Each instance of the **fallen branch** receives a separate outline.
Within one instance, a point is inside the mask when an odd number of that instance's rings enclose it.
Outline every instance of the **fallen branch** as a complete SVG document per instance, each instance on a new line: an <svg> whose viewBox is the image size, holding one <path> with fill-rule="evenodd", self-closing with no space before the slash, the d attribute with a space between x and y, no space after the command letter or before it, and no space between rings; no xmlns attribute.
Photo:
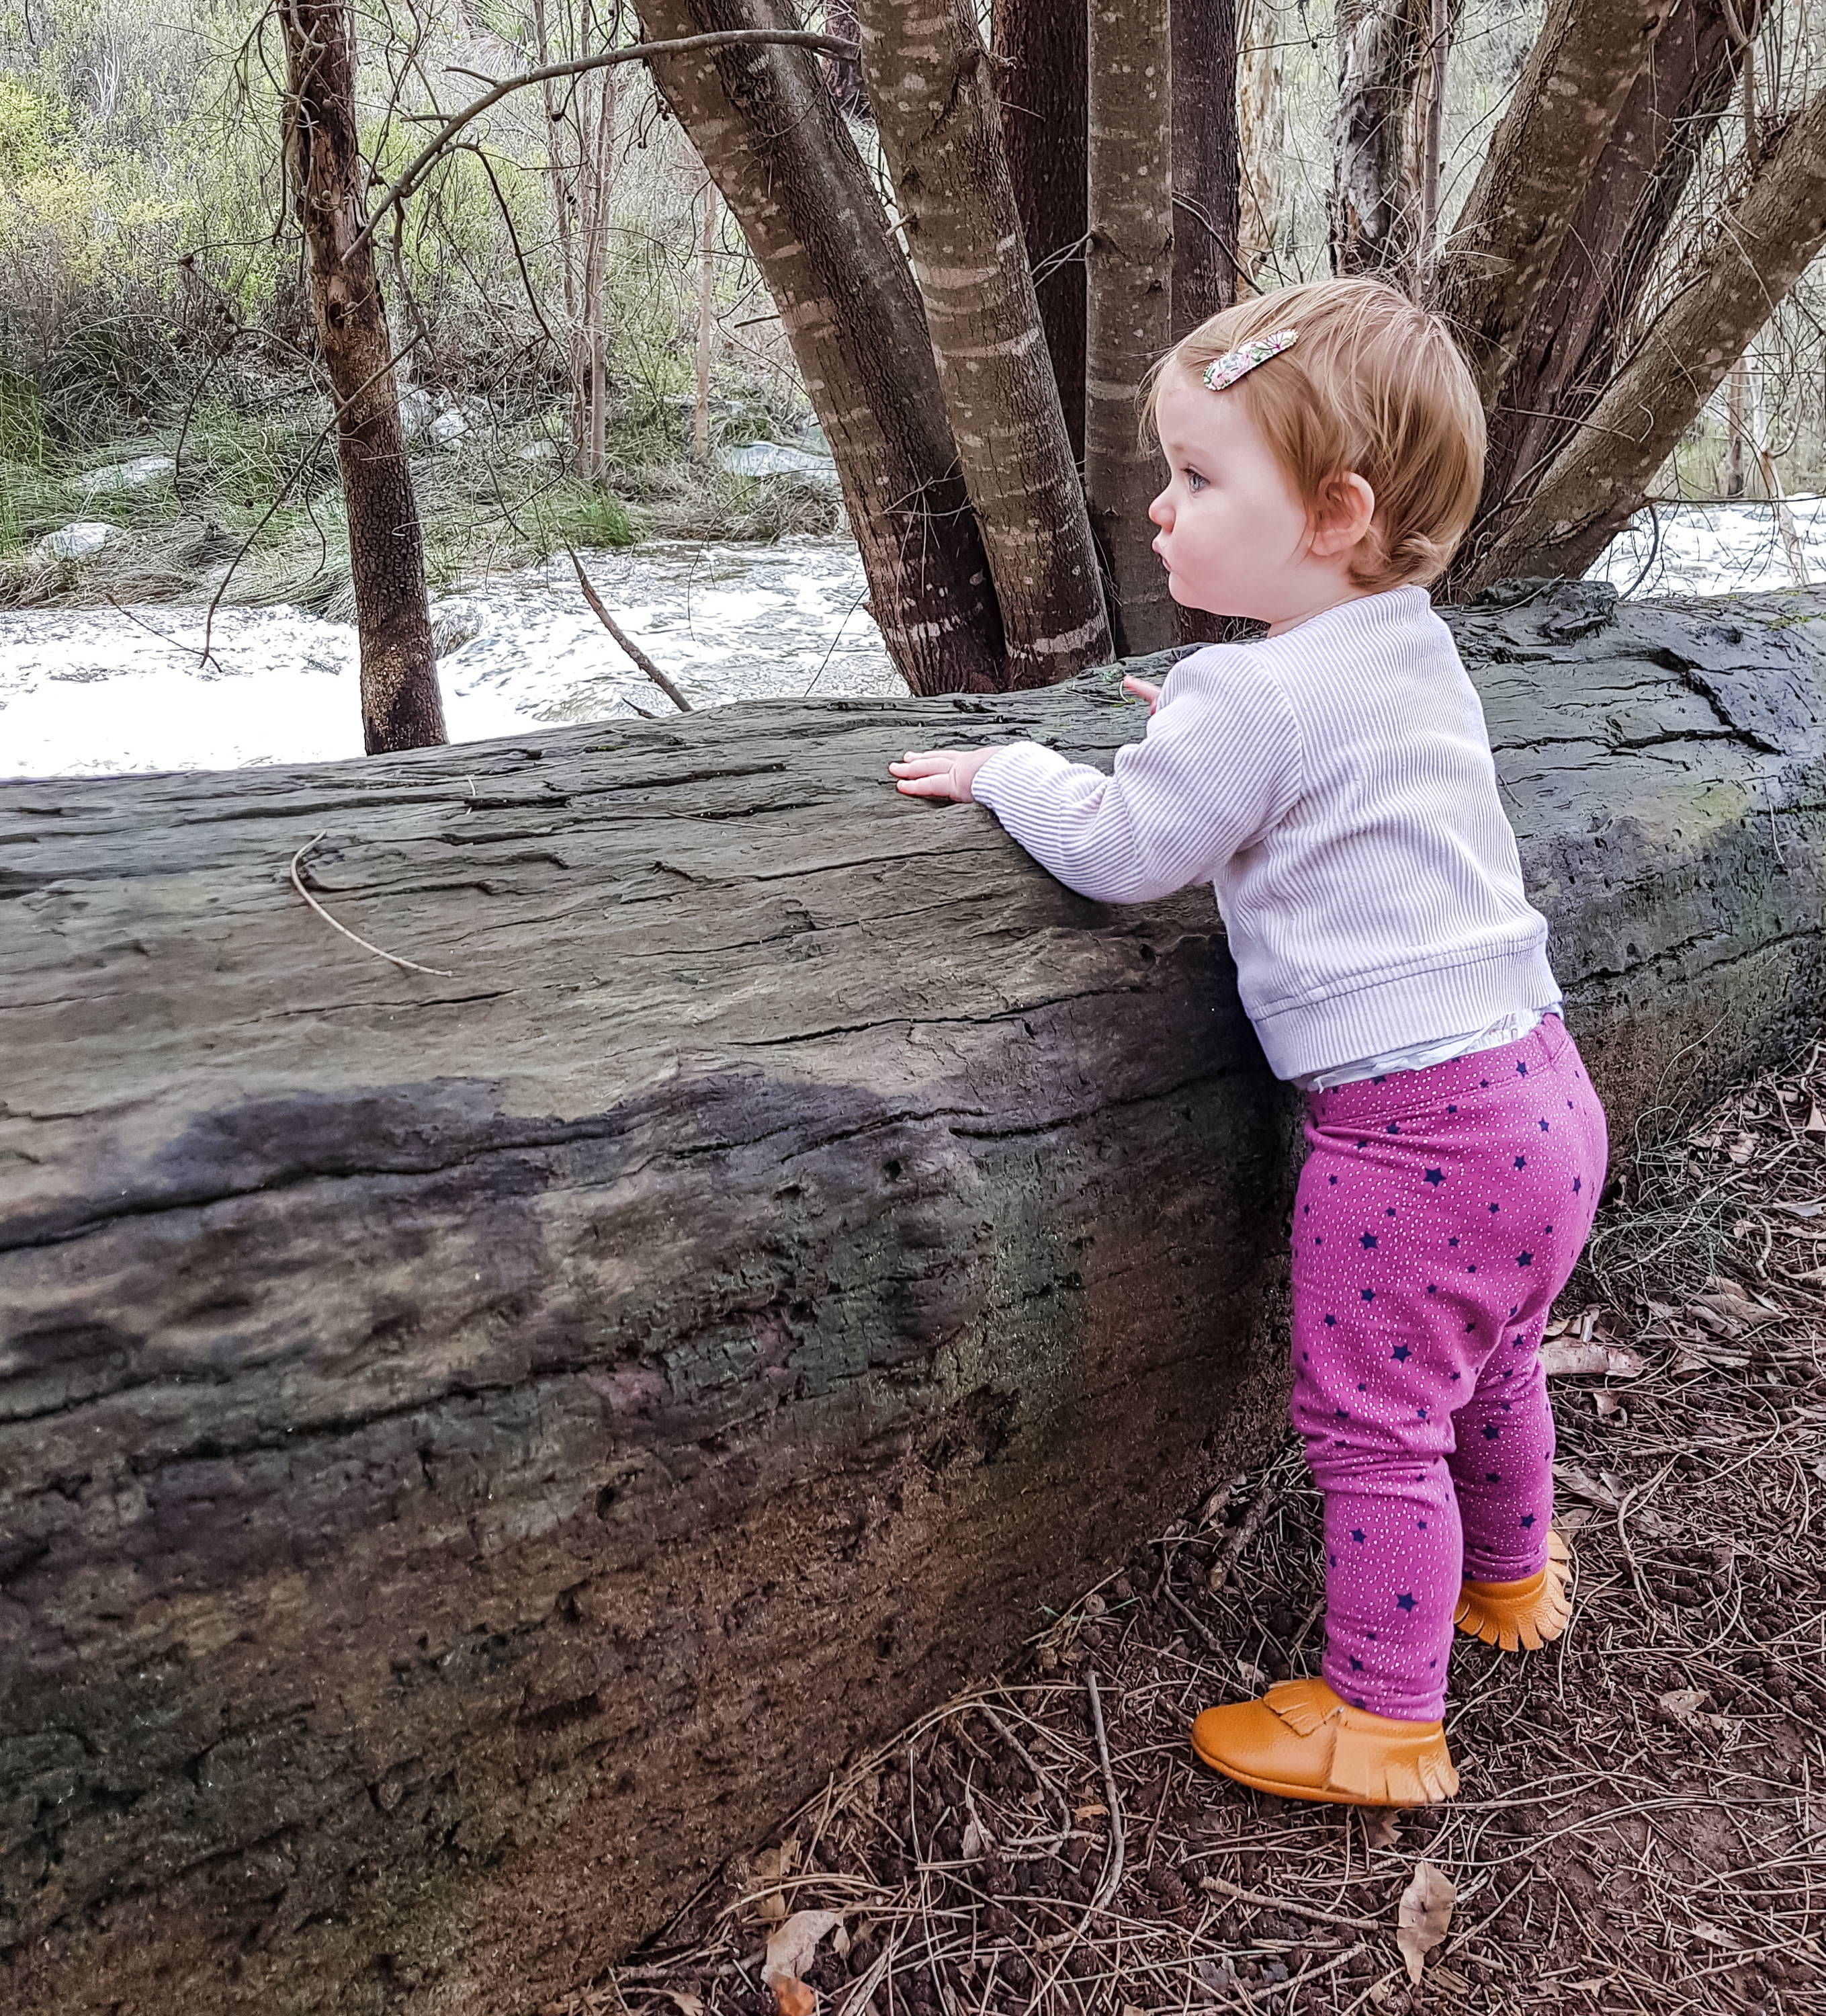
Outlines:
<svg viewBox="0 0 1826 2016"><path fill-rule="evenodd" d="M692 704L669 677L631 639L612 617L589 580L574 549L566 548L584 597L611 636L632 661L669 697L682 712L692 711Z"/></svg>

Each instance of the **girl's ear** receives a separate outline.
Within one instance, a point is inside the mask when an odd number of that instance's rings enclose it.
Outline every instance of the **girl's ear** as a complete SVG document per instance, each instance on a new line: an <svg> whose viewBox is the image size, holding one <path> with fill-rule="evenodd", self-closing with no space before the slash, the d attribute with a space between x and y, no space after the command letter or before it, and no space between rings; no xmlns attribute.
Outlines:
<svg viewBox="0 0 1826 2016"><path fill-rule="evenodd" d="M1331 479L1313 509L1310 551L1317 556L1330 558L1348 554L1368 535L1374 517L1376 500L1370 484L1354 471Z"/></svg>

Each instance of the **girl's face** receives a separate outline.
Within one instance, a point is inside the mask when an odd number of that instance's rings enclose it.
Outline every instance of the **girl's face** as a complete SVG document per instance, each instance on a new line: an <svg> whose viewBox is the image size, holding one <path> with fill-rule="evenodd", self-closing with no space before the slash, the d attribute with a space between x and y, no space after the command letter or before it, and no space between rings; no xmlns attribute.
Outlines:
<svg viewBox="0 0 1826 2016"><path fill-rule="evenodd" d="M1152 546L1169 570L1170 592L1177 603L1211 612L1285 625L1361 592L1349 585L1348 562L1364 525L1357 525L1339 550L1339 526L1314 527L1304 503L1234 390L1213 392L1184 369L1170 368L1161 385L1156 411L1159 439L1170 468L1170 481L1150 507L1149 517L1159 530ZM1361 478L1348 477L1346 484L1358 486L1371 512L1374 502Z"/></svg>

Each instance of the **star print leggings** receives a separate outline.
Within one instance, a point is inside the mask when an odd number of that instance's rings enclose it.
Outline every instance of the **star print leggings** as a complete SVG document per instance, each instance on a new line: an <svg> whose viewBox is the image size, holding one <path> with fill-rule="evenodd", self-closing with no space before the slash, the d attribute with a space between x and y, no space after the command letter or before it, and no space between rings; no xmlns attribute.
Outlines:
<svg viewBox="0 0 1826 2016"><path fill-rule="evenodd" d="M1293 1216L1293 1417L1324 1500L1328 1643L1324 1676L1343 1698L1371 1712L1405 1719L1440 1719L1461 1578L1509 1582L1543 1568L1551 1506L1555 1432L1539 1353L1545 1320L1588 1237L1607 1161L1604 1111L1560 1018L1551 1015L1519 1042L1430 1067L1311 1094L1306 1131L1311 1151L1299 1179Z"/></svg>

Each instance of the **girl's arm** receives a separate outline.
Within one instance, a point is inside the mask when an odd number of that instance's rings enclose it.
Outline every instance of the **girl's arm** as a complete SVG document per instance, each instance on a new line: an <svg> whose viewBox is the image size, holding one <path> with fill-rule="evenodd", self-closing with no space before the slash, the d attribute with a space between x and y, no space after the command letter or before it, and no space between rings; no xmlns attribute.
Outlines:
<svg viewBox="0 0 1826 2016"><path fill-rule="evenodd" d="M1279 689L1235 648L1217 647L1175 668L1169 700L1151 719L1145 740L1118 751L1112 776L1026 742L986 751L936 751L914 754L890 769L908 794L973 798L991 809L1011 835L1061 881L1094 901L1140 902L1213 877L1227 860L1281 818L1298 794L1302 766L1297 725Z"/></svg>

